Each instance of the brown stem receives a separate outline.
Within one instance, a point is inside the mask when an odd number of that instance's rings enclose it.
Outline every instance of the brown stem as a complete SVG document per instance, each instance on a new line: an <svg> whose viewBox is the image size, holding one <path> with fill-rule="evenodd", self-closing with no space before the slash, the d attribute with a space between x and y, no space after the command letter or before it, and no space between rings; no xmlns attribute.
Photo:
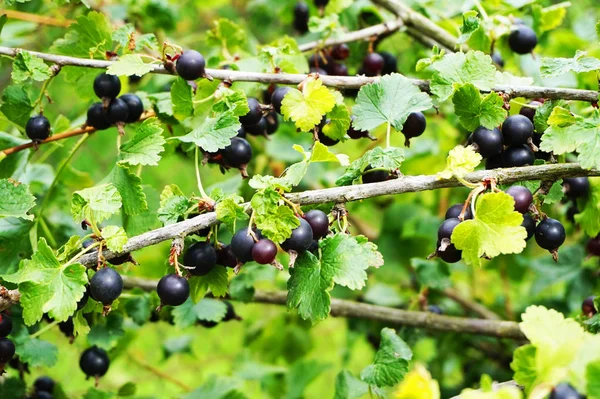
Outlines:
<svg viewBox="0 0 600 399"><path fill-rule="evenodd" d="M76 21L65 19L60 19L52 17L35 14L13 10L2 10L0 13L6 15L8 18L13 19L32 22L39 24L60 27L67 27Z"/></svg>

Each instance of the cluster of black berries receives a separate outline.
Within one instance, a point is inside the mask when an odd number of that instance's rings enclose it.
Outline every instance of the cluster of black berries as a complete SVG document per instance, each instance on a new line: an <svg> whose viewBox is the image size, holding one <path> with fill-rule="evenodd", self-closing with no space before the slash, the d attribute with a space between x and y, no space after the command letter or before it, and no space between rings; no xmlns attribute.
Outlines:
<svg viewBox="0 0 600 399"><path fill-rule="evenodd" d="M310 12L309 7L306 3L302 1L298 1L294 7L293 11L294 15L293 23L294 27L298 32L302 34L307 33L309 29L308 24L310 16ZM315 6L322 10L326 7L330 0L314 0Z"/></svg>
<svg viewBox="0 0 600 399"><path fill-rule="evenodd" d="M121 131L123 124L137 122L144 111L144 107L140 98L134 94L125 94L117 98L121 90L121 84L118 76L102 73L95 78L94 83L94 92L103 101L92 104L87 111L87 119L86 124L98 130L104 130L115 124Z"/></svg>
<svg viewBox="0 0 600 399"><path fill-rule="evenodd" d="M320 75L349 76L349 72L347 67L343 62L349 57L350 51L346 44L337 44L328 49L322 50L310 57L308 61L311 73L317 73ZM371 52L366 55L361 66L357 72L357 75L376 76L389 74L397 72L397 60L395 56L388 52L383 51L381 52Z"/></svg>
<svg viewBox="0 0 600 399"><path fill-rule="evenodd" d="M0 373L2 373L7 363L11 361L15 353L15 346L12 340L6 337L11 333L13 327L12 320L6 313L0 313Z"/></svg>
<svg viewBox="0 0 600 399"><path fill-rule="evenodd" d="M51 378L47 376L41 376L34 381L32 394L25 398L32 399L52 399L55 385L55 381Z"/></svg>

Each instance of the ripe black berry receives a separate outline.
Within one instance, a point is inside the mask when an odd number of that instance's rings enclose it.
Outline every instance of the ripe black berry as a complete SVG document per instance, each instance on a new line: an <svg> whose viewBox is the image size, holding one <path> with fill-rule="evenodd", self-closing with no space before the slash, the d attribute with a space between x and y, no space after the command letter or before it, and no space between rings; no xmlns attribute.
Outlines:
<svg viewBox="0 0 600 399"><path fill-rule="evenodd" d="M486 163L485 166L487 170L489 170L503 167L502 162L502 156L503 155L499 154L493 156L486 159Z"/></svg>
<svg viewBox="0 0 600 399"><path fill-rule="evenodd" d="M119 98L116 98L111 101L106 113L106 118L112 123L126 122L129 116L129 110L128 106L126 102Z"/></svg>
<svg viewBox="0 0 600 399"><path fill-rule="evenodd" d="M289 87L280 87L275 90L271 96L271 103L273 107L273 108L277 113L281 114L281 107L284 96L292 89Z"/></svg>
<svg viewBox="0 0 600 399"><path fill-rule="evenodd" d="M339 76L348 76L349 73L346 65L341 63L340 63L333 62L328 65L328 72L330 75Z"/></svg>
<svg viewBox="0 0 600 399"><path fill-rule="evenodd" d="M393 73L397 72L397 57L392 54L388 52L383 51L378 53L381 55L384 60L384 65L381 73L384 75Z"/></svg>
<svg viewBox="0 0 600 399"><path fill-rule="evenodd" d="M108 119L106 111L101 102L93 103L88 109L87 114L87 118L86 125L91 126L97 130L103 130L109 128L112 124Z"/></svg>
<svg viewBox="0 0 600 399"><path fill-rule="evenodd" d="M313 232L311 227L309 223L304 219L300 218L300 226L292 230L291 236L282 243L281 246L285 251L293 250L299 253L303 252L309 248L312 243L313 239Z"/></svg>
<svg viewBox="0 0 600 399"><path fill-rule="evenodd" d="M585 399L585 397L577 392L572 386L567 383L560 383L553 389L548 399Z"/></svg>
<svg viewBox="0 0 600 399"><path fill-rule="evenodd" d="M33 141L41 141L46 139L50 136L51 128L50 122L47 118L42 115L38 115L30 118L27 123L25 128L27 136Z"/></svg>
<svg viewBox="0 0 600 399"><path fill-rule="evenodd" d="M389 171L380 169L373 169L370 165L363 171L362 178L362 182L365 184L380 182L385 181L389 179L390 175Z"/></svg>
<svg viewBox="0 0 600 399"><path fill-rule="evenodd" d="M198 276L203 276L209 273L215 265L217 260L216 251L209 241L202 242L197 242L190 246L186 252L183 260L185 266L195 268L190 270L193 275Z"/></svg>
<svg viewBox="0 0 600 399"><path fill-rule="evenodd" d="M42 391L44 392L51 393L53 392L55 383L53 379L47 376L42 376L37 378L34 382L34 387L37 393L38 392Z"/></svg>
<svg viewBox="0 0 600 399"><path fill-rule="evenodd" d="M426 128L426 119L423 113L419 112L412 112L408 117L403 126L402 131L408 142L408 139L420 136L424 132Z"/></svg>
<svg viewBox="0 0 600 399"><path fill-rule="evenodd" d="M179 57L176 62L176 69L179 76L188 81L193 81L205 75L205 60L202 54L194 50L185 50Z"/></svg>
<svg viewBox="0 0 600 399"><path fill-rule="evenodd" d="M15 346L13 342L9 339L7 338L0 338L0 363L6 363L11 360L15 353Z"/></svg>
<svg viewBox="0 0 600 399"><path fill-rule="evenodd" d="M44 391L36 391L33 397L36 399L54 399L54 397L51 393Z"/></svg>
<svg viewBox="0 0 600 399"><path fill-rule="evenodd" d="M515 185L508 188L505 192L511 196L512 196L515 202L515 210L523 214L527 212L533 200L533 196L530 190L523 186Z"/></svg>
<svg viewBox="0 0 600 399"><path fill-rule="evenodd" d="M560 247L565 240L566 236L565 230L562 224L557 220L548 218L541 221L537 226L535 236L537 244L543 249L554 250Z"/></svg>
<svg viewBox="0 0 600 399"><path fill-rule="evenodd" d="M496 52L494 53L493 53L491 57L493 62L494 63L501 68L503 68L505 64L503 59L500 53Z"/></svg>
<svg viewBox="0 0 600 399"><path fill-rule="evenodd" d="M94 346L87 349L82 353L80 360L80 367L83 372L89 377L100 377L106 374L108 370L110 362L109 358L106 352L102 349L98 347Z"/></svg>
<svg viewBox="0 0 600 399"><path fill-rule="evenodd" d="M491 130L484 127L480 125L473 133L472 137L473 143L477 145L478 151L482 157L487 158L497 155L501 153L503 148L503 139L502 134L499 129L495 128Z"/></svg>
<svg viewBox="0 0 600 399"><path fill-rule="evenodd" d="M262 264L268 264L274 261L277 253L277 246L271 240L267 239L261 239L253 245L252 250L252 257L257 263Z"/></svg>
<svg viewBox="0 0 600 399"><path fill-rule="evenodd" d="M308 251L315 254L319 247L319 241L317 240L313 240L313 241L307 250Z"/></svg>
<svg viewBox="0 0 600 399"><path fill-rule="evenodd" d="M438 229L438 240L441 240L445 238L450 239L453 231L456 226L461 223L461 220L457 218L451 218L447 219L443 222L442 223Z"/></svg>
<svg viewBox="0 0 600 399"><path fill-rule="evenodd" d="M331 55L335 60L342 61L348 58L350 53L350 49L347 44L341 43L343 44L337 44L333 46L331 51Z"/></svg>
<svg viewBox="0 0 600 399"><path fill-rule="evenodd" d="M326 7L329 2L329 0L314 0L314 2L315 6L320 7Z"/></svg>
<svg viewBox="0 0 600 399"><path fill-rule="evenodd" d="M516 167L534 164L535 158L533 151L526 145L510 146L502 152L502 163L503 167Z"/></svg>
<svg viewBox="0 0 600 399"><path fill-rule="evenodd" d="M437 254L444 262L449 263L455 263L461 260L462 255L462 251L458 250L454 245L455 244L449 244L444 251L437 250Z"/></svg>
<svg viewBox="0 0 600 399"><path fill-rule="evenodd" d="M128 108L128 116L125 122L130 123L136 122L140 117L144 111L144 106L142 101L137 95L128 93L118 97L125 102Z"/></svg>
<svg viewBox="0 0 600 399"><path fill-rule="evenodd" d="M333 146L339 143L339 140L336 140L331 138L323 133L320 129L317 135L320 142L325 145L329 147L329 146Z"/></svg>
<svg viewBox="0 0 600 399"><path fill-rule="evenodd" d="M328 75L328 72L324 69L320 67L310 67L309 69L309 73L314 74L324 75Z"/></svg>
<svg viewBox="0 0 600 399"><path fill-rule="evenodd" d="M267 122L265 117L262 117L259 121L259 122L253 125L245 125L244 127L246 134L248 134L256 136L263 136L267 134Z"/></svg>
<svg viewBox="0 0 600 399"><path fill-rule="evenodd" d="M352 122L347 132L348 136L352 139L369 138L371 137L369 131L362 130L358 130L354 128ZM351 121L353 122L355 118L354 114L351 117Z"/></svg>
<svg viewBox="0 0 600 399"><path fill-rule="evenodd" d="M93 86L95 94L100 98L104 98L113 99L117 97L121 90L121 84L118 76L102 73L95 78Z"/></svg>
<svg viewBox="0 0 600 399"><path fill-rule="evenodd" d="M524 218L522 223L521 226L525 228L527 233L526 241L528 241L535 233L536 229L536 225L535 221L532 216L528 214L524 214L523 217Z"/></svg>
<svg viewBox="0 0 600 399"><path fill-rule="evenodd" d="M576 204L571 204L567 210L566 215L567 220L571 222L571 223L575 223L575 215L580 213L580 211Z"/></svg>
<svg viewBox="0 0 600 399"><path fill-rule="evenodd" d="M89 285L88 285L85 292L81 299L77 302L77 310L79 310L83 309L86 305L89 299Z"/></svg>
<svg viewBox="0 0 600 399"><path fill-rule="evenodd" d="M595 237L596 238L591 238L588 242L586 246L587 251L590 255L595 256L600 256L600 234Z"/></svg>
<svg viewBox="0 0 600 399"><path fill-rule="evenodd" d="M178 306L184 303L187 299L189 297L190 289L187 279L176 274L169 274L162 277L158 283L157 288L157 293L163 305Z"/></svg>
<svg viewBox="0 0 600 399"><path fill-rule="evenodd" d="M222 150L222 154L225 162L228 166L235 167L240 167L249 163L252 158L252 148L247 140L237 137L231 138L231 144Z"/></svg>
<svg viewBox="0 0 600 399"><path fill-rule="evenodd" d="M236 256L234 255L230 245L222 245L216 250L217 258L217 264L227 267L231 268L235 268L238 262Z"/></svg>
<svg viewBox="0 0 600 399"><path fill-rule="evenodd" d="M222 301L226 304L227 310L225 315L221 321L223 322L227 322L233 320L241 320L241 316L240 318L236 313L233 305L228 301Z"/></svg>
<svg viewBox="0 0 600 399"><path fill-rule="evenodd" d="M130 253L125 253L125 254L117 256L108 260L110 264L115 265L121 265L128 262L134 262L132 257Z"/></svg>
<svg viewBox="0 0 600 399"><path fill-rule="evenodd" d="M518 25L516 29L511 32L508 39L508 43L511 50L518 54L526 54L531 53L537 44L537 37L534 31L530 28L524 25Z"/></svg>
<svg viewBox="0 0 600 399"><path fill-rule="evenodd" d="M526 117L533 123L535 114L536 112L536 108L542 105L542 103L534 100L534 101L529 102L530 107L523 106L519 111L520 115L522 115Z"/></svg>
<svg viewBox="0 0 600 399"><path fill-rule="evenodd" d="M385 62L383 57L377 53L374 52L367 54L363 61L363 68L365 75L369 76L373 76L380 75L383 69Z"/></svg>
<svg viewBox="0 0 600 399"><path fill-rule="evenodd" d="M295 4L294 11L294 28L301 33L305 33L308 32L309 10L308 5L301 1Z"/></svg>
<svg viewBox="0 0 600 399"><path fill-rule="evenodd" d="M597 310L594 303L595 297L596 296L588 296L582 303L582 310L583 314L589 317L594 316L597 312Z"/></svg>
<svg viewBox="0 0 600 399"><path fill-rule="evenodd" d="M567 196L573 199L586 197L589 193L590 185L588 177L578 177L574 178L564 178L562 184L564 189Z"/></svg>
<svg viewBox="0 0 600 399"><path fill-rule="evenodd" d="M525 116L519 114L508 117L502 125L502 131L504 142L504 144L509 146L522 144L526 144L527 142L532 136L534 128L532 122Z"/></svg>
<svg viewBox="0 0 600 399"><path fill-rule="evenodd" d="M240 115L239 121L245 126L253 125L258 123L262 117L262 112L260 106L260 104L257 99L252 97L247 97L247 103L249 108L249 112L241 117Z"/></svg>
<svg viewBox="0 0 600 399"><path fill-rule="evenodd" d="M6 337L11 333L12 329L12 321L11 317L10 317L4 313L0 313L0 337Z"/></svg>
<svg viewBox="0 0 600 399"><path fill-rule="evenodd" d="M231 243L231 250L238 260L245 263L253 260L252 255L252 249L255 244L253 237L249 235L247 230L248 229L244 228L237 231L232 238Z"/></svg>
<svg viewBox="0 0 600 399"><path fill-rule="evenodd" d="M266 131L268 135L274 134L277 130L279 126L279 122L277 113L273 111L267 115L262 118L266 121Z"/></svg>
<svg viewBox="0 0 600 399"><path fill-rule="evenodd" d="M67 338L74 339L74 325L72 317L69 317L68 319L63 322L60 322L58 326L59 326L59 329Z"/></svg>
<svg viewBox="0 0 600 399"><path fill-rule="evenodd" d="M104 267L95 273L90 282L90 293L94 299L106 306L110 304L119 297L123 289L123 280L119 273L110 267Z"/></svg>
<svg viewBox="0 0 600 399"><path fill-rule="evenodd" d="M328 217L326 213L322 211L317 209L313 209L304 214L304 219L308 222L312 229L313 233L313 239L319 239L326 236L329 230L329 221Z"/></svg>
<svg viewBox="0 0 600 399"><path fill-rule="evenodd" d="M456 218L458 218L463 209L464 205L459 203L454 205L448 209L445 215L445 219ZM464 218L464 220L471 219L473 218L473 213L472 215L471 207L467 207L465 211Z"/></svg>

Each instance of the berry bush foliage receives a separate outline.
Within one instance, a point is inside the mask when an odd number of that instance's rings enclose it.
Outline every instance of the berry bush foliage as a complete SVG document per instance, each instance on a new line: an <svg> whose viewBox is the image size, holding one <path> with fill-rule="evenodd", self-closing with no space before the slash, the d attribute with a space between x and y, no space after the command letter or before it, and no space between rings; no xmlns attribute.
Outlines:
<svg viewBox="0 0 600 399"><path fill-rule="evenodd" d="M598 288L600 244L600 122L598 87L600 68L600 11L596 1L510 0L481 1L327 0L172 1L4 0L0 15L0 398L258 398L535 399L600 398L600 324Z"/></svg>

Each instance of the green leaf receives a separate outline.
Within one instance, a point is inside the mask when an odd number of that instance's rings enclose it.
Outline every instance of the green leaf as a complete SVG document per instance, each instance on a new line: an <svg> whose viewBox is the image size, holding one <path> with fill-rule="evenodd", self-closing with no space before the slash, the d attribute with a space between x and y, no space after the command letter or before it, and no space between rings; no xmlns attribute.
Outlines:
<svg viewBox="0 0 600 399"><path fill-rule="evenodd" d="M17 377L6 377L0 384L0 397L7 398L21 398L26 396L26 387L24 381ZM0 29L2 26L2 19L0 16ZM7 17L4 14L3 17Z"/></svg>
<svg viewBox="0 0 600 399"><path fill-rule="evenodd" d="M548 123L548 119L552 113L555 107L560 107L566 110L569 110L569 103L564 100L547 100L540 106L536 110L534 116L534 121L535 131L539 133L544 133L547 129L549 127Z"/></svg>
<svg viewBox="0 0 600 399"><path fill-rule="evenodd" d="M107 247L110 251L118 253L123 251L123 247L127 242L127 236L125 230L121 227L110 225L102 228L102 236L105 241Z"/></svg>
<svg viewBox="0 0 600 399"><path fill-rule="evenodd" d="M192 116L194 112L192 90L190 85L185 79L178 77L171 87L171 99L173 106L173 114L179 121Z"/></svg>
<svg viewBox="0 0 600 399"><path fill-rule="evenodd" d="M112 51L112 38L111 36L112 28L110 23L105 15L99 12L92 11L84 15L82 15L77 18L76 22L70 25L67 32L64 37L55 41L52 47L52 50L64 55L86 58L93 58L106 59L106 51Z"/></svg>
<svg viewBox="0 0 600 399"><path fill-rule="evenodd" d="M331 14L325 16L321 18L316 16L311 16L309 20L308 26L310 33L325 33L324 37L329 33L334 32L340 27L339 16L336 14Z"/></svg>
<svg viewBox="0 0 600 399"><path fill-rule="evenodd" d="M302 131L308 132L321 122L323 115L332 110L336 103L335 97L329 89L322 85L322 81L313 77L309 77L304 83L302 91L292 88L285 96L282 102L281 110L285 119L295 122L296 127Z"/></svg>
<svg viewBox="0 0 600 399"><path fill-rule="evenodd" d="M128 382L124 384L118 389L117 395L120 397L126 397L135 395L137 388L136 384L132 382Z"/></svg>
<svg viewBox="0 0 600 399"><path fill-rule="evenodd" d="M193 277L189 280L192 300L196 302L202 298L209 289L214 297L224 297L227 293L229 284L227 270L223 265L215 265L208 274L203 276Z"/></svg>
<svg viewBox="0 0 600 399"><path fill-rule="evenodd" d="M113 394L109 392L101 391L93 387L90 387L83 397L83 399L110 399L114 396Z"/></svg>
<svg viewBox="0 0 600 399"><path fill-rule="evenodd" d="M225 316L227 312L227 305L222 301L209 298L203 298L195 304L194 303L191 298L188 298L185 303L173 309L172 313L175 326L180 329L194 325L199 320L215 322L221 321Z"/></svg>
<svg viewBox="0 0 600 399"><path fill-rule="evenodd" d="M471 146L466 147L459 145L450 151L446 161L446 168L441 172L437 173L437 179L450 179L454 177L462 178L467 174L474 171L475 169L480 163L482 159L481 155L475 151Z"/></svg>
<svg viewBox="0 0 600 399"><path fill-rule="evenodd" d="M157 118L148 118L136 127L135 134L132 139L120 146L120 163L125 163L133 166L137 165L156 166L161 158L160 153L164 151L164 145L166 142L162 134L163 130L162 126Z"/></svg>
<svg viewBox="0 0 600 399"><path fill-rule="evenodd" d="M383 149L384 148L376 147L371 150L367 151L362 157L352 162L343 175L334 182L339 186L348 185L355 183L360 182L360 178L364 170L369 166L374 169L382 169L395 170L399 168L404 158L404 150L400 148L391 147Z"/></svg>
<svg viewBox="0 0 600 399"><path fill-rule="evenodd" d="M6 23L8 19L8 16L5 14L4 14L0 16L0 32L1 34L2 30ZM1 393L1 389L0 391Z"/></svg>
<svg viewBox="0 0 600 399"><path fill-rule="evenodd" d="M72 319L73 323L73 333L75 337L80 336L87 336L91 330L87 320L84 316L84 310L76 312Z"/></svg>
<svg viewBox="0 0 600 399"><path fill-rule="evenodd" d="M146 295L139 295L128 299L125 304L125 309L129 317L131 317L134 322L140 326L145 324L149 319L151 315L151 307L150 298Z"/></svg>
<svg viewBox="0 0 600 399"><path fill-rule="evenodd" d="M272 72L275 67L279 67L283 73L307 73L309 70L308 63L306 58L299 49L298 45L295 39L286 35L275 40L259 48L258 57L265 67L265 71Z"/></svg>
<svg viewBox="0 0 600 399"><path fill-rule="evenodd" d="M201 398L220 399L245 399L246 397L242 392L238 386L240 380L227 377L219 377L211 376L205 383L194 391L182 396L181 399L197 399Z"/></svg>
<svg viewBox="0 0 600 399"><path fill-rule="evenodd" d="M369 386L364 382L356 377L346 370L342 370L336 377L335 388L335 392L334 399L357 399L367 394L369 390Z"/></svg>
<svg viewBox="0 0 600 399"><path fill-rule="evenodd" d="M575 219L587 235L594 237L600 233L600 181L596 178L590 178L590 193L587 199L583 203L583 207L581 208L581 212L575 215Z"/></svg>
<svg viewBox="0 0 600 399"><path fill-rule="evenodd" d="M249 110L247 98L244 92L230 89L225 87L219 87L218 91L215 93L215 97L219 99L213 104L212 109L213 113L221 113L229 110L232 111L235 116L242 116L247 114Z"/></svg>
<svg viewBox="0 0 600 399"><path fill-rule="evenodd" d="M463 259L467 265L482 266L481 256L485 255L492 258L501 254L516 253L522 252L526 245L525 239L527 235L525 228L521 226L524 217L514 210L514 199L509 195L502 192L482 194L477 198L475 218L458 224L452 233L451 241L462 253Z"/></svg>
<svg viewBox="0 0 600 399"><path fill-rule="evenodd" d="M243 203L243 198L235 194L231 194L219 201L216 206L215 210L217 215L217 219L228 227L230 231L235 232L236 230L236 224L237 220L245 220L249 218L248 214L245 212L244 207L239 204Z"/></svg>
<svg viewBox="0 0 600 399"><path fill-rule="evenodd" d="M514 371L514 380L520 385L524 387L526 392L529 392L533 385L537 377L536 366L536 347L532 345L525 345L516 349L513 355L513 360L510 365L512 370Z"/></svg>
<svg viewBox="0 0 600 399"><path fill-rule="evenodd" d="M55 320L64 321L75 312L78 302L83 296L86 289L85 285L88 281L85 267L78 263L61 265L52 250L47 244L45 238L40 238L37 251L33 255L31 259L24 261L21 267L16 273L3 276L3 280L18 284L21 295L21 304L23 308L23 317L26 325L32 325L39 321L44 313L48 313Z"/></svg>
<svg viewBox="0 0 600 399"><path fill-rule="evenodd" d="M328 113L327 113L326 117L329 122L323 127L322 131L326 136L331 138L335 140L345 140L346 136L346 133L350 127L351 121L350 114L346 105L342 104L336 104L332 110Z"/></svg>
<svg viewBox="0 0 600 399"><path fill-rule="evenodd" d="M132 54L122 55L117 61L114 61L107 69L107 73L111 75L122 76L136 76L140 77L150 72L154 69L154 65L149 63L145 63L141 56Z"/></svg>
<svg viewBox="0 0 600 399"><path fill-rule="evenodd" d="M290 277L287 284L288 291L287 300L287 309L298 308L298 312L301 317L306 320L310 320L314 323L326 319L330 311L330 296L329 292L334 286L333 279L322 278L323 271L320 261L311 253L306 251L297 258L293 269L290 269Z"/></svg>
<svg viewBox="0 0 600 399"><path fill-rule="evenodd" d="M119 342L119 341L125 334L123 327L123 323L124 319L122 315L116 312L112 312L100 320L95 322L87 336L88 343L91 345L95 345L108 351L115 347Z"/></svg>
<svg viewBox="0 0 600 399"><path fill-rule="evenodd" d="M331 367L327 364L311 359L303 359L295 362L289 369L285 376L287 388L285 399L303 399L305 396L305 390L310 383L328 368Z"/></svg>
<svg viewBox="0 0 600 399"><path fill-rule="evenodd" d="M19 85L19 86L12 85L5 88L2 94L2 105L0 106L0 110L6 117L10 121L24 128L30 117L31 111L34 109L28 93L23 86Z"/></svg>
<svg viewBox="0 0 600 399"><path fill-rule="evenodd" d="M276 272L276 268L266 267L255 262L244 263L243 272L231 280L229 292L232 299L245 302L250 302L255 293L254 284L259 281L272 281Z"/></svg>
<svg viewBox="0 0 600 399"><path fill-rule="evenodd" d="M493 86L496 82L496 69L489 56L480 51L470 51L466 54L461 52L444 55L442 59L432 64L432 67L435 71L431 80L431 92L437 96L442 103L454 93L456 89L467 83L472 83L478 90L490 91Z"/></svg>
<svg viewBox="0 0 600 399"><path fill-rule="evenodd" d="M586 374L585 378L587 382L587 394L589 398L600 398L600 359L594 362L589 364L586 369Z"/></svg>
<svg viewBox="0 0 600 399"><path fill-rule="evenodd" d="M0 218L15 217L27 220L33 220L34 216L27 213L35 204L35 197L31 194L27 185L19 183L11 179L0 179L0 198L3 198L0 202Z"/></svg>
<svg viewBox="0 0 600 399"><path fill-rule="evenodd" d="M465 129L472 131L481 126L492 129L502 124L507 115L507 111L503 108L504 102L501 96L496 93L492 92L483 97L474 85L468 83L456 90L453 99L456 114L459 118L459 120Z"/></svg>
<svg viewBox="0 0 600 399"><path fill-rule="evenodd" d="M121 198L123 210L126 214L131 216L140 214L148 209L145 193L143 191L140 177L130 171L128 165L117 163L107 178L102 181L109 184L116 188Z"/></svg>
<svg viewBox="0 0 600 399"><path fill-rule="evenodd" d="M154 34L148 34L138 35L133 24L124 24L112 32L112 40L118 43L125 53L140 52L146 48L152 50L158 50L158 40Z"/></svg>
<svg viewBox="0 0 600 399"><path fill-rule="evenodd" d="M351 6L353 2L352 0L330 0L327 4L325 8L325 13L326 15L335 14L339 14L344 10Z"/></svg>
<svg viewBox="0 0 600 399"><path fill-rule="evenodd" d="M292 230L300 225L300 223L293 210L286 205L279 205L281 198L280 193L270 186L257 192L251 199L251 205L255 214L254 222L263 235L276 243L280 243L291 236Z"/></svg>
<svg viewBox="0 0 600 399"><path fill-rule="evenodd" d="M420 91L410 80L399 74L394 73L380 78L378 82L362 86L357 97L357 102L353 109L354 120L353 127L358 130L373 130L384 123L388 123L397 130L400 131L410 113L426 110L432 107L431 99L427 94Z"/></svg>
<svg viewBox="0 0 600 399"><path fill-rule="evenodd" d="M542 77L547 78L559 76L568 72L583 73L593 71L600 69L600 59L586 56L586 52L578 50L573 58L542 58L541 62L540 71Z"/></svg>
<svg viewBox="0 0 600 399"><path fill-rule="evenodd" d="M55 365L58 359L58 349L53 343L36 338L31 338L27 335L15 340L16 352L22 362L29 364L30 367L51 367Z"/></svg>
<svg viewBox="0 0 600 399"><path fill-rule="evenodd" d="M75 220L79 222L83 220L95 220L98 224L112 215L118 212L122 205L122 200L118 190L112 183L99 185L74 192L71 203L71 212Z"/></svg>
<svg viewBox="0 0 600 399"><path fill-rule="evenodd" d="M214 152L227 146L231 143L230 139L236 136L238 131L241 126L238 119L232 110L221 114L216 117L208 117L201 124L198 116L189 118L184 121L184 125L191 130L187 135L175 137L175 139L185 143L193 143L208 152Z"/></svg>
<svg viewBox="0 0 600 399"><path fill-rule="evenodd" d="M412 356L412 352L408 346L396 333L395 329L385 328L381 330L381 340L379 348L375 355L373 363L362 370L360 375L361 379L367 383L378 387L393 386L399 383L404 377L408 371L408 366Z"/></svg>
<svg viewBox="0 0 600 399"><path fill-rule="evenodd" d="M16 83L21 83L30 79L41 82L50 78L53 74L49 66L45 64L42 59L26 51L20 51L15 57L13 63L13 68L11 76L12 80Z"/></svg>
<svg viewBox="0 0 600 399"><path fill-rule="evenodd" d="M234 53L246 44L248 36L242 27L228 19L221 18L213 22L214 26L211 30L206 32L206 39L207 45L215 47L222 47L230 53Z"/></svg>
<svg viewBox="0 0 600 399"><path fill-rule="evenodd" d="M537 34L541 34L556 28L561 25L567 12L567 8L571 3L567 2L563 2L552 6L543 8L537 4L532 4L533 27Z"/></svg>
<svg viewBox="0 0 600 399"><path fill-rule="evenodd" d="M451 285L450 278L450 271L447 263L438 261L426 260L419 258L411 258L411 265L415 271L417 280L421 285L435 289L440 290L447 288Z"/></svg>
<svg viewBox="0 0 600 399"><path fill-rule="evenodd" d="M157 212L158 214L158 219L165 225L177 223L180 218L184 217L188 209L191 207L192 203L187 197L185 197L180 189L177 185L166 185L160 196L160 207Z"/></svg>

